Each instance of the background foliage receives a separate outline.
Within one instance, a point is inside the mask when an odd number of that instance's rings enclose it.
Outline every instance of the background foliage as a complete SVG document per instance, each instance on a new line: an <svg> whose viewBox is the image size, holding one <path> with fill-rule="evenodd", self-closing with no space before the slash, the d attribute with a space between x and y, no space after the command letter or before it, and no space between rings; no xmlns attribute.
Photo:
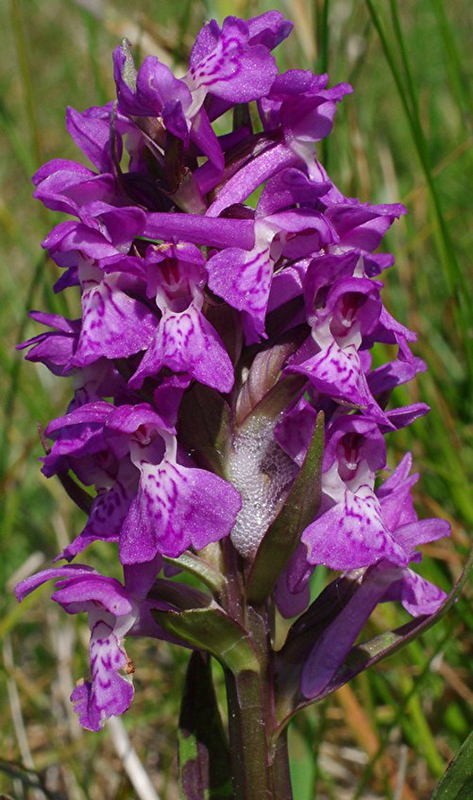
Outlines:
<svg viewBox="0 0 473 800"><path fill-rule="evenodd" d="M296 22L296 30L279 57L281 68L328 69L332 83L349 79L356 91L340 106L333 134L321 147L321 158L344 193L377 203L403 201L410 215L395 225L387 243L398 263L386 277L385 302L397 318L420 333L415 352L427 362L430 371L397 395L400 403L424 400L432 406L431 415L388 441L392 466L409 447L422 474L416 497L421 514L446 516L452 523L452 539L425 547L424 575L448 591L461 570L473 529L472 469L473 455L473 293L471 255L473 247L473 95L471 91L473 20L469 0L273 0L195 0L10 0L0 4L0 28L3 37L0 67L0 290L2 299L0 361L2 394L0 584L0 790L17 799L51 797L72 800L177 798L174 735L186 655L163 645L132 641L128 649L136 664L136 701L124 720L97 735L80 732L68 700L74 679L86 669L86 621L67 618L38 592L19 607L10 593L14 581L48 562L78 531L82 520L56 482L41 477L36 459L42 454L35 425L63 413L69 393L68 382L56 379L40 366L24 365L13 344L37 332L26 316L30 307L74 315L71 301L51 293L57 267L43 258L39 243L56 220L31 199L30 175L48 158L79 158L63 127L66 104L82 109L113 97L111 51L122 36L181 71L198 28L206 19L230 14L253 15L277 6ZM448 762L473 726L472 655L473 632L472 583L451 613L420 640L300 718L290 732L296 800L372 798L427 799ZM371 635L408 619L400 607L385 606L372 616ZM87 558L96 566L111 570L108 551L97 543ZM137 786L138 766L122 755L131 744L148 774L148 783Z"/></svg>

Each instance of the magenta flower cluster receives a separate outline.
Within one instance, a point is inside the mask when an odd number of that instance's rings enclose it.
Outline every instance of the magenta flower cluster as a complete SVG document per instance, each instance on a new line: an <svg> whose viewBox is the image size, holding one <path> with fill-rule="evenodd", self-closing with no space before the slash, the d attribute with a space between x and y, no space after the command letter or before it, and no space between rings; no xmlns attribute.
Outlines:
<svg viewBox="0 0 473 800"><path fill-rule="evenodd" d="M422 558L416 546L448 534L448 524L438 519L418 521L410 493L415 482L409 454L376 489L376 474L386 467L385 434L407 425L428 411L424 404L388 409L390 392L425 368L409 349L416 336L393 318L382 305L380 273L393 265L392 255L376 252L388 228L406 211L402 205L370 205L342 195L317 158L317 143L330 133L338 102L352 90L346 83L327 89L327 76L293 69L280 74L271 51L287 37L293 27L276 10L247 21L227 17L221 29L214 20L202 28L192 50L188 72L180 79L155 57L147 57L137 71L126 41L113 53L117 101L81 112L68 108L67 129L92 166L61 159L50 161L34 175L35 195L48 208L73 217L54 228L42 244L63 272L54 289L81 293L82 317L74 320L35 311L30 316L50 329L20 346L30 348L26 359L46 365L55 374L72 378L74 391L67 413L46 427L52 446L42 465L45 476L70 474L93 492L86 525L58 558L71 562L97 539L117 547L125 584L75 563L54 567L26 580L16 590L20 599L46 580L57 580L54 598L68 613L88 612L92 680L79 683L71 696L83 726L93 730L129 707L133 691L123 640L126 634L170 639L151 613L174 605L159 598L155 588L164 560L202 551L210 544L229 538L243 564L251 563L301 468L321 410L325 420L321 505L276 584L275 599L282 615L293 618L309 605L309 580L317 565L355 574L360 590L311 649L302 671L301 692L311 698L331 679L377 602L396 599L414 616L434 613L445 595L408 566ZM183 400L197 383L222 398L233 422L220 471L179 437ZM269 353L282 353L275 381L295 388L279 413L242 414ZM372 369L370 349L377 341L397 347L397 355L387 364ZM198 409L186 404L187 427L202 425Z"/></svg>

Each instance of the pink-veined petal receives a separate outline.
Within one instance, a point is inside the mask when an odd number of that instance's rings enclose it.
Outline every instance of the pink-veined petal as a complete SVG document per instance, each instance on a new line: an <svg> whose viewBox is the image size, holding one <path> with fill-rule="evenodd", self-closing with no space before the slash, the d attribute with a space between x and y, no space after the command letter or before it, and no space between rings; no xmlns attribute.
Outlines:
<svg viewBox="0 0 473 800"><path fill-rule="evenodd" d="M140 463L141 477L139 493L130 508L123 527L120 543L120 557L123 564L131 564L150 560L158 552L171 557L178 557L192 544L197 550L229 534L241 505L240 495L231 485L219 477L204 470L188 468L163 460L158 466L144 461Z"/></svg>
<svg viewBox="0 0 473 800"><path fill-rule="evenodd" d="M395 540L383 521L379 502L370 488L361 486L356 494L346 489L343 501L333 506L307 527L301 536L308 549L308 561L312 564L324 564L332 569L349 570L368 566L384 559L405 567L409 557Z"/></svg>

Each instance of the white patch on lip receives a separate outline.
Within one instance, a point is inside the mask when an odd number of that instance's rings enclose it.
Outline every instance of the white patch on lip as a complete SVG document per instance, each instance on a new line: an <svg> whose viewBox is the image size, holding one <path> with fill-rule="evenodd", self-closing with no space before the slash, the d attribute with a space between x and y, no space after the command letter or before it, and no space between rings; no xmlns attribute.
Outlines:
<svg viewBox="0 0 473 800"><path fill-rule="evenodd" d="M277 421L270 417L258 416L249 420L237 434L233 442L233 448L227 461L227 477L242 497L242 506L231 534L231 539L235 547L243 557L250 559L254 556L269 526L275 517L290 485L298 471L298 467L292 460L279 446L274 438L274 429Z"/></svg>

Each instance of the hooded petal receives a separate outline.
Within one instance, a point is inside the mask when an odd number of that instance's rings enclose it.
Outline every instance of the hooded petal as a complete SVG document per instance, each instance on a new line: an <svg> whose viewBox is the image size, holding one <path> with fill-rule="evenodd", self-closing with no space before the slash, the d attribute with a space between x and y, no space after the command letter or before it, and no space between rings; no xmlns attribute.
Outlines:
<svg viewBox="0 0 473 800"><path fill-rule="evenodd" d="M113 163L111 155L111 141L110 120L96 114L96 109L92 108L82 113L68 106L66 118L66 125L68 132L82 151L100 172L110 172L113 168Z"/></svg>
<svg viewBox="0 0 473 800"><path fill-rule="evenodd" d="M117 187L114 177L110 174L99 175L75 162L58 159L48 163L34 175L35 190L34 197L42 201L47 208L78 216L81 206L95 200L110 202L116 199Z"/></svg>
<svg viewBox="0 0 473 800"><path fill-rule="evenodd" d="M29 316L44 325L52 326L55 330L42 333L16 346L16 349L21 350L27 347L31 348L25 358L30 361L43 363L55 374L62 374L64 369L69 363L75 349L80 329L80 320L68 320L60 316L31 311Z"/></svg>
<svg viewBox="0 0 473 800"><path fill-rule="evenodd" d="M227 248L214 256L206 263L209 274L209 287L233 307L250 315L255 325L256 330L261 334L264 330L264 322L273 273L273 263L270 258L269 251L269 245L254 248L251 252L237 248Z"/></svg>
<svg viewBox="0 0 473 800"><path fill-rule="evenodd" d="M185 83L174 76L169 67L161 62L155 56L148 56L143 62L138 72L136 82L136 89L137 101L143 108L148 110L147 116L161 116L168 103L178 101L183 109L187 109L191 104L191 94Z"/></svg>
<svg viewBox="0 0 473 800"><path fill-rule="evenodd" d="M249 39L250 44L262 44L266 47L271 50L280 44L284 39L288 37L293 28L293 23L285 19L282 13L276 10L272 10L247 20L247 24L250 38Z"/></svg>

